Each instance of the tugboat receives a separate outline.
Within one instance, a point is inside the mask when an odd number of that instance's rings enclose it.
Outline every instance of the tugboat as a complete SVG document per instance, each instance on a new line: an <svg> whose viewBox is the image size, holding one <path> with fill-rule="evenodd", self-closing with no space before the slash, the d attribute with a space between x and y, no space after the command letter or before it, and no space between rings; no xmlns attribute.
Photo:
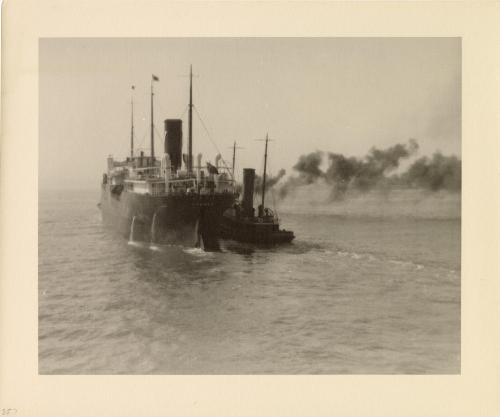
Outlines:
<svg viewBox="0 0 500 417"><path fill-rule="evenodd" d="M220 228L221 238L231 240L258 245L271 245L291 242L295 237L293 232L280 228L278 216L270 209L265 207L266 168L267 162L268 135L266 135L265 144L264 166L262 186L262 200L257 210L257 216L253 206L253 202L255 175L255 169L246 167L243 171L243 195L241 203L237 202L230 208L224 212Z"/></svg>
<svg viewBox="0 0 500 417"><path fill-rule="evenodd" d="M160 158L155 157L154 148L153 95L153 83L159 81L158 77L152 75L151 86L151 152L149 157L142 152L138 155L134 154L133 100L131 103L131 123L130 156L124 161L116 161L110 156L107 161L107 171L103 175L101 186L101 197L99 205L104 222L112 225L132 241L145 241L154 244L178 244L201 247L206 250L218 250L219 228L224 211L232 206L238 195L235 191L233 175L229 172L223 172L220 154L215 157L215 166L207 162L205 170L202 166L202 155L198 154L196 167L193 163L192 138L192 69L190 73L188 136L187 154L182 154L182 119L165 119L165 134L164 151Z"/></svg>

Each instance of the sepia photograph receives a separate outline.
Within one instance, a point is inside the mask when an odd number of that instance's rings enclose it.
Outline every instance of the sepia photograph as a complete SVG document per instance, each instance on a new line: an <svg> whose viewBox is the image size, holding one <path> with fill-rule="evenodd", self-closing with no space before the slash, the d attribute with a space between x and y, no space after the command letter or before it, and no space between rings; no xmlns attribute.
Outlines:
<svg viewBox="0 0 500 417"><path fill-rule="evenodd" d="M38 352L39 375L104 374L283 374L374 374L461 374L461 38L360 38L40 38L39 47Z"/></svg>

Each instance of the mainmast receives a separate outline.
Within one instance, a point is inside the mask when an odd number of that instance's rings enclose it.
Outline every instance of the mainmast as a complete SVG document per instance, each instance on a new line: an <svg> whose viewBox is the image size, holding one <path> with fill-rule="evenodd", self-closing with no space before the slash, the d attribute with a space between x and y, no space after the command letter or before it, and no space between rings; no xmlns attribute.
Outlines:
<svg viewBox="0 0 500 417"><path fill-rule="evenodd" d="M192 110L193 106L192 99L192 65L190 65L190 82L189 103L188 126L188 163L188 167L187 168L189 173L192 173Z"/></svg>
<svg viewBox="0 0 500 417"><path fill-rule="evenodd" d="M151 147L151 156L154 162L155 153L154 155L154 122L153 103L153 95L154 97L153 88L153 82L155 81L159 81L158 77L154 75L152 75L151 86L151 129L150 133Z"/></svg>
<svg viewBox="0 0 500 417"><path fill-rule="evenodd" d="M267 157L267 151L269 138L268 140L268 134L266 134L265 145L264 165L263 177L262 188L262 206L263 210L265 207L264 202L265 204L265 193L266 177Z"/></svg>
<svg viewBox="0 0 500 417"><path fill-rule="evenodd" d="M134 155L134 117L133 113L134 107L133 98L133 94L131 94L131 130L130 147L130 151L131 159L133 159ZM135 86L132 85L130 89L135 90Z"/></svg>

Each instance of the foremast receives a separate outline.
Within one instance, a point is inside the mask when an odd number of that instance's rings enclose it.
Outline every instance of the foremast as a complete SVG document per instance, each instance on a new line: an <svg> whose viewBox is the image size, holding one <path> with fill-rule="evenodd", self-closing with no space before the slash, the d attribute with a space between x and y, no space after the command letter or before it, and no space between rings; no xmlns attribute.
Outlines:
<svg viewBox="0 0 500 417"><path fill-rule="evenodd" d="M130 147L130 152L131 160L133 160L134 156L134 108L133 93L131 93L131 128ZM131 91L135 90L135 86L133 84L131 87Z"/></svg>
<svg viewBox="0 0 500 417"><path fill-rule="evenodd" d="M154 147L154 114L153 99L154 93L153 88L153 84L155 81L159 81L159 79L156 75L152 74L151 85L151 113L150 134L150 149L152 162L154 163L155 156Z"/></svg>
<svg viewBox="0 0 500 417"><path fill-rule="evenodd" d="M188 162L187 166L188 165L187 169L190 174L192 173L192 117L192 111L193 107L192 94L192 65L190 65L190 73L189 77L190 79L189 102L188 125Z"/></svg>
<svg viewBox="0 0 500 417"><path fill-rule="evenodd" d="M269 142L268 134L266 134L265 145L264 164L263 176L262 187L262 208L266 207L265 206L265 196L266 178L267 158L268 140Z"/></svg>

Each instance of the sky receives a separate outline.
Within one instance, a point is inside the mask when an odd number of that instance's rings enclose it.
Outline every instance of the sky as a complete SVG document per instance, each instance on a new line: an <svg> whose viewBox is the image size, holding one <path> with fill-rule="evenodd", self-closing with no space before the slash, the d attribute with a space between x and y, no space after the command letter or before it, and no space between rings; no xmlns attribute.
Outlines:
<svg viewBox="0 0 500 417"><path fill-rule="evenodd" d="M48 39L39 40L39 185L41 189L64 188L97 188L105 171L107 155L121 160L130 153L130 104L133 91L137 151L149 153L150 95L151 74L160 77L154 85L155 115L155 151L158 156L163 150L164 118L180 118L184 120L184 150L187 146L187 108L189 96L189 66L193 64L193 101L196 108L193 119L193 153L203 153L203 162L213 162L218 151L230 165L234 140L241 148L237 154L237 172L246 167L262 169L264 144L258 140L269 134L269 172L273 174L283 167L292 175L292 168L300 155L318 150L362 157L373 147L383 148L415 138L420 146L418 157L439 151L461 156L461 46L459 38L111 38Z"/></svg>

